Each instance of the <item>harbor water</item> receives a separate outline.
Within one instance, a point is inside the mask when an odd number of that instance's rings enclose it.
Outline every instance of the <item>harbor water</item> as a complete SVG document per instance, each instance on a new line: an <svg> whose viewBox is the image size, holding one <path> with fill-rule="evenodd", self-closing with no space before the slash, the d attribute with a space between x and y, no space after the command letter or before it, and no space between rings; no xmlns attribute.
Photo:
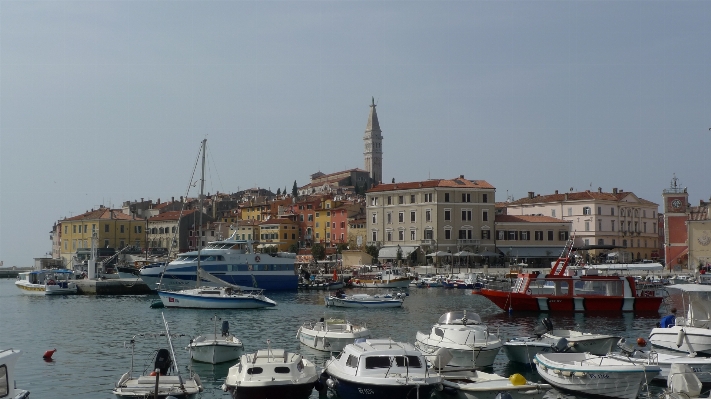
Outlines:
<svg viewBox="0 0 711 399"><path fill-rule="evenodd" d="M299 351L321 367L330 355L300 347L296 337L297 330L305 321L316 321L322 317L344 318L354 322L367 324L375 338L386 338L414 343L416 331L428 332L442 314L452 310L465 309L478 313L491 330L500 334L502 339L529 335L544 316L548 317L556 327L582 331L613 334L632 339L647 337L659 319L660 314L617 313L593 315L573 314L505 313L483 297L472 295L470 290L448 290L440 288L410 289L403 308L385 309L353 309L335 310L324 306L324 292L310 291L267 293L269 297L278 302L278 306L269 309L219 311L188 309L151 309L150 305L158 296L68 296L48 297L23 294L14 284L14 279L0 279L0 349L15 348L25 352L18 362L16 373L17 387L30 390L32 398L113 398L111 391L117 381L130 367L131 353L128 343L135 334L163 332L162 311L173 332L186 335L173 341L181 373L191 367L198 373L205 387L202 398L229 398L220 388L231 364L213 365L190 362L186 348L190 337L213 331L213 315L229 321L231 332L243 341L246 353L265 348L269 339L273 348L284 348L289 351ZM134 372L140 372L149 367L155 350L166 346L164 338L137 338ZM501 350L492 371L506 376L518 372L530 380L540 381L535 372L509 362ZM44 351L57 348L54 360L46 363L42 358ZM377 293L375 290L360 289L351 292ZM653 387L652 392L656 395L663 388Z"/></svg>

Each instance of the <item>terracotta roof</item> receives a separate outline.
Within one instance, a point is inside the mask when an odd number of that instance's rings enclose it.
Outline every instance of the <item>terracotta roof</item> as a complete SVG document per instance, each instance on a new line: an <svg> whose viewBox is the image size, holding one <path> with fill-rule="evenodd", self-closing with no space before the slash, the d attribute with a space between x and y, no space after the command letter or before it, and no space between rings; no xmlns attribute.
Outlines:
<svg viewBox="0 0 711 399"><path fill-rule="evenodd" d="M273 218L268 220L262 221L259 223L260 225L281 224L292 224L296 223L289 219L285 218Z"/></svg>
<svg viewBox="0 0 711 399"><path fill-rule="evenodd" d="M547 216L531 215L495 215L495 223L572 223L572 221L568 221L555 218Z"/></svg>
<svg viewBox="0 0 711 399"><path fill-rule="evenodd" d="M119 209L101 208L97 210L92 210L80 215L65 219L66 221L89 220L96 220L100 219L111 220L144 220L144 219L125 214Z"/></svg>
<svg viewBox="0 0 711 399"><path fill-rule="evenodd" d="M422 188L434 188L438 187L457 188L472 188L495 189L492 185L483 180L470 180L460 177L453 179L437 179L415 182L380 184L367 191L368 193L400 190L404 190Z"/></svg>
<svg viewBox="0 0 711 399"><path fill-rule="evenodd" d="M611 193L592 191L586 190L588 191L560 193L545 195L537 195L532 198L525 197L515 201L509 202L508 205L532 204L571 201L599 200L616 201L620 201L630 195L634 195L634 192L625 192ZM638 197L640 203L651 205L658 205L650 201Z"/></svg>
<svg viewBox="0 0 711 399"><path fill-rule="evenodd" d="M700 221L709 220L709 206L699 206L697 207L690 207L689 211L688 220L693 221Z"/></svg>
<svg viewBox="0 0 711 399"><path fill-rule="evenodd" d="M152 217L147 220L151 222L169 220L179 220L182 211L169 211ZM182 212L182 216L184 217L193 213L197 210L192 209L190 210L186 210Z"/></svg>

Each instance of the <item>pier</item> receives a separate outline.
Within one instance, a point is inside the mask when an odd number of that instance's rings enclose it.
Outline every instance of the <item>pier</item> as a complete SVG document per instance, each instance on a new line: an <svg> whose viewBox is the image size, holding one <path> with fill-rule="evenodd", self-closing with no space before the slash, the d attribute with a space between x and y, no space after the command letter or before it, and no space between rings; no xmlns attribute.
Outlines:
<svg viewBox="0 0 711 399"><path fill-rule="evenodd" d="M76 280L78 294L87 295L142 295L149 294L152 292L147 285L140 279L118 279L96 280L83 279L81 280Z"/></svg>

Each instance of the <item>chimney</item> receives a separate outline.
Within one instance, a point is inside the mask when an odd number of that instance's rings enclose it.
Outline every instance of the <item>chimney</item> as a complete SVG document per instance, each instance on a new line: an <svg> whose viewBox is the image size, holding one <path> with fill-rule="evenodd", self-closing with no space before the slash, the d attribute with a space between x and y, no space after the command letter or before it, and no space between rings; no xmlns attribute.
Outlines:
<svg viewBox="0 0 711 399"><path fill-rule="evenodd" d="M555 194L559 194L558 190L555 190Z"/></svg>
<svg viewBox="0 0 711 399"><path fill-rule="evenodd" d="M140 202L144 202L144 198L142 197Z"/></svg>
<svg viewBox="0 0 711 399"><path fill-rule="evenodd" d="M568 199L568 193L565 193L565 201L569 200Z"/></svg>
<svg viewBox="0 0 711 399"><path fill-rule="evenodd" d="M182 204L183 200L183 196L180 196L180 201Z"/></svg>
<svg viewBox="0 0 711 399"><path fill-rule="evenodd" d="M533 199L534 197L534 192L528 192L528 197L529 199Z"/></svg>
<svg viewBox="0 0 711 399"><path fill-rule="evenodd" d="M617 194L618 193L618 189L617 188L613 188L613 194Z"/></svg>
<svg viewBox="0 0 711 399"><path fill-rule="evenodd" d="M156 204L160 204L161 202L159 197L156 202Z"/></svg>
<svg viewBox="0 0 711 399"><path fill-rule="evenodd" d="M600 187L598 187L598 193L602 193L602 188Z"/></svg>
<svg viewBox="0 0 711 399"><path fill-rule="evenodd" d="M459 177L460 179L464 179L464 175L462 173Z"/></svg>
<svg viewBox="0 0 711 399"><path fill-rule="evenodd" d="M174 197L175 196L171 197L171 202L175 202Z"/></svg>

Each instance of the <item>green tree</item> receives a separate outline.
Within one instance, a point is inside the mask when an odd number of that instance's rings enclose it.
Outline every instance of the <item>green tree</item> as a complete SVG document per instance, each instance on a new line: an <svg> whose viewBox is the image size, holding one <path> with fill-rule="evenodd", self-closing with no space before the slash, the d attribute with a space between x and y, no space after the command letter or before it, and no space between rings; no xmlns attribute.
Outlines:
<svg viewBox="0 0 711 399"><path fill-rule="evenodd" d="M321 244L317 243L316 243L312 245L311 250L312 255L315 260L321 260L325 259L326 253L325 249Z"/></svg>
<svg viewBox="0 0 711 399"><path fill-rule="evenodd" d="M373 263L376 263L378 260L378 248L374 245L369 245L365 247L365 252L371 256L373 260Z"/></svg>
<svg viewBox="0 0 711 399"><path fill-rule="evenodd" d="M396 259L398 262L398 263L403 260L403 252L399 245L396 254Z"/></svg>
<svg viewBox="0 0 711 399"><path fill-rule="evenodd" d="M293 197L297 197L298 195L298 188L296 180L295 180L293 184L292 191L292 195Z"/></svg>
<svg viewBox="0 0 711 399"><path fill-rule="evenodd" d="M279 196L281 195L281 190L282 189L278 188L276 195Z"/></svg>
<svg viewBox="0 0 711 399"><path fill-rule="evenodd" d="M348 244L344 243L338 243L336 247L338 255L339 253L340 255L343 251L348 249Z"/></svg>
<svg viewBox="0 0 711 399"><path fill-rule="evenodd" d="M299 248L297 243L294 243L290 245L288 249L288 252L293 253L298 253L299 249Z"/></svg>

